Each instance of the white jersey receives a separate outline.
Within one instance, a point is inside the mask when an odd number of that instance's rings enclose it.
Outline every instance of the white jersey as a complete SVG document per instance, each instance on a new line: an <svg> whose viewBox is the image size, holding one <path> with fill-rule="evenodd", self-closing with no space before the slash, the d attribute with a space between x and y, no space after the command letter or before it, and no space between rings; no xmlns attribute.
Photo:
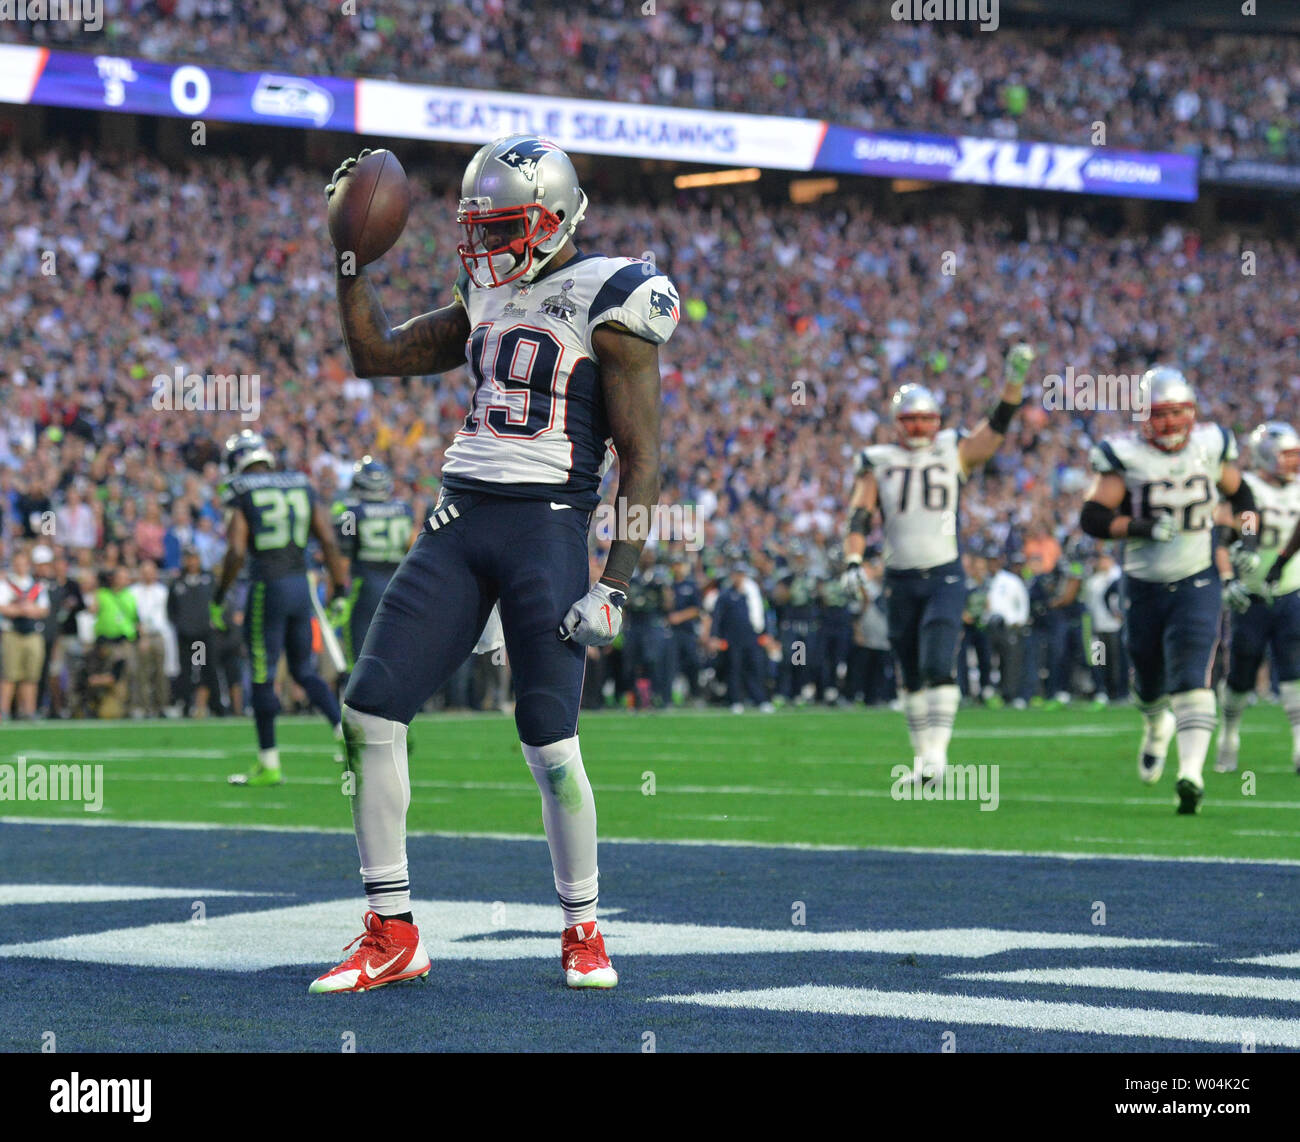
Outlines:
<svg viewBox="0 0 1300 1142"><path fill-rule="evenodd" d="M468 365L476 386L466 420L446 454L442 479L447 490L484 491L507 496L547 499L589 511L598 505L600 480L614 456L592 336L599 324L615 322L656 345L667 342L679 320L679 297L670 280L647 261L581 254L530 283L511 283L493 288L476 288L463 271L457 281L456 297L468 314L471 330L467 351Z"/></svg>
<svg viewBox="0 0 1300 1142"><path fill-rule="evenodd" d="M883 521L884 540L883 559L887 570L929 569L954 563L959 558L957 516L960 490L965 481L958 456L959 435L954 429L939 431L930 447L915 449L892 443L870 446L860 451L854 474L873 473L877 484L877 502Z"/></svg>
<svg viewBox="0 0 1300 1142"><path fill-rule="evenodd" d="M1263 581L1266 574L1293 533L1300 516L1300 480L1277 486L1256 473L1243 473L1243 477L1248 483L1253 494L1259 518L1259 543L1260 565L1255 573L1245 578L1245 583L1253 594L1264 595ZM1290 593L1300 589L1300 558L1290 560L1284 568L1280 581L1271 588L1274 596Z"/></svg>
<svg viewBox="0 0 1300 1142"><path fill-rule="evenodd" d="M1123 540L1123 573L1141 581L1171 583L1203 572L1212 566L1212 515L1219 496L1216 490L1225 464L1235 461L1239 453L1232 432L1213 424L1195 424L1184 447L1176 452L1162 451L1135 434L1106 438L1091 449L1090 462L1096 473L1115 473L1123 479L1127 491L1118 513L1138 519L1153 519L1168 513L1178 530L1168 543L1134 537Z"/></svg>

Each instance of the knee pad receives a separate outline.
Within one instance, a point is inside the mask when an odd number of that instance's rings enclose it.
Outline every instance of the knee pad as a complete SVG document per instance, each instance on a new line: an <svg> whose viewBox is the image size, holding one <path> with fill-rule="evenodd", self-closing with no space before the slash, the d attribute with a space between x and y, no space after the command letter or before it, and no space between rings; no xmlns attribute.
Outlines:
<svg viewBox="0 0 1300 1142"><path fill-rule="evenodd" d="M254 713L273 716L278 713L281 707L272 682L252 683L251 706Z"/></svg>

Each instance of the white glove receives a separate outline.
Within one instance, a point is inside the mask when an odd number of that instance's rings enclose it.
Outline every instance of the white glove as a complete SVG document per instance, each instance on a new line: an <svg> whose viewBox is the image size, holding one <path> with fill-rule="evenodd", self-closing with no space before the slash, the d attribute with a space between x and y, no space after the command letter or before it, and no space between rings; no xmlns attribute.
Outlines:
<svg viewBox="0 0 1300 1142"><path fill-rule="evenodd" d="M856 561L850 561L840 580L842 588L853 598L860 601L866 597L868 581L860 559Z"/></svg>
<svg viewBox="0 0 1300 1142"><path fill-rule="evenodd" d="M1172 516L1167 513L1163 513L1154 520L1150 538L1155 541L1163 543L1173 540L1177 533L1177 528Z"/></svg>
<svg viewBox="0 0 1300 1142"><path fill-rule="evenodd" d="M1249 609L1252 603L1251 593L1240 578L1235 578L1224 583L1223 597L1224 603L1232 610L1237 613L1244 613Z"/></svg>
<svg viewBox="0 0 1300 1142"><path fill-rule="evenodd" d="M571 606L560 626L558 633L561 640L573 639L584 646L609 646L621 632L622 610L627 598L625 593L598 582L586 595Z"/></svg>
<svg viewBox="0 0 1300 1142"><path fill-rule="evenodd" d="M1232 545L1229 550L1230 561L1236 575L1240 578L1249 577L1257 571L1261 560L1258 551L1248 551L1241 542L1237 542Z"/></svg>

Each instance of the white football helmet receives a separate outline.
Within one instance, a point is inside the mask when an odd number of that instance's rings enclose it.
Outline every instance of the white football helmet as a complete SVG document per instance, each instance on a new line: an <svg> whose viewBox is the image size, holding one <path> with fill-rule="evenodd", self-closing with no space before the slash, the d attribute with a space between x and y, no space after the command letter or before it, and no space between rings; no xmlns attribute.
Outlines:
<svg viewBox="0 0 1300 1142"><path fill-rule="evenodd" d="M1292 482L1300 470L1300 436L1290 424L1278 421L1270 421L1256 427L1250 434L1249 445L1253 462L1256 467L1284 482Z"/></svg>
<svg viewBox="0 0 1300 1142"><path fill-rule="evenodd" d="M457 248L462 264L476 286L490 288L518 280L529 283L567 242L584 216L588 202L569 156L555 144L531 135L511 135L485 145L472 158L463 177L457 220L466 230L467 240Z"/></svg>
<svg viewBox="0 0 1300 1142"><path fill-rule="evenodd" d="M1144 373L1139 382L1139 408L1146 409L1148 416L1142 427L1142 436L1155 447L1168 452L1177 452L1185 446L1195 421L1197 400L1195 391L1179 369L1169 366L1156 366Z"/></svg>
<svg viewBox="0 0 1300 1142"><path fill-rule="evenodd" d="M941 426L941 413L939 404L932 392L923 386L909 383L902 386L895 394L891 401L892 416L900 442L906 447L913 449L925 448L931 445Z"/></svg>

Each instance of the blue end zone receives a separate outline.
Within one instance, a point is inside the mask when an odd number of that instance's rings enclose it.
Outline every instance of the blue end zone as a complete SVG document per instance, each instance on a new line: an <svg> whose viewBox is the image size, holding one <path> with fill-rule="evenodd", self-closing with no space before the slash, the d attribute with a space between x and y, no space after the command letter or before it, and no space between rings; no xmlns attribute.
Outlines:
<svg viewBox="0 0 1300 1142"><path fill-rule="evenodd" d="M641 1051L652 1033L656 1050L939 1051L949 1031L959 1051L1241 1051L1240 1034L1259 1034L1259 1051L1300 1046L1300 915L1295 868L1269 865L854 852L650 844L605 844L601 851L603 926L623 982L613 993L571 993L560 984L559 916L544 842L411 837L411 878L417 901L445 901L450 915L475 900L481 919L500 901L501 917L456 937L455 958L434 951L430 980L355 996L309 997L306 984L342 956L342 941L360 933L362 911L355 845L350 835L251 831L8 825L4 880L9 886L128 885L186 891L170 898L90 902L0 903L0 942L7 984L0 996L0 1048L39 1051L42 1032L54 1030L60 1051L339 1051L342 1034L353 1033L358 1051ZM290 919L243 948L231 933L250 916L330 901L345 922L332 959L311 960L322 933ZM760 997L741 1009L664 1000L669 997L803 987L850 989L821 995L836 1014L800 1009L800 999ZM103 963L79 949L80 960L14 953L14 945L107 932L119 963ZM260 952L273 966L251 972L209 967L131 966L161 952L190 962ZM957 974L1083 969L1085 982L956 979ZM1147 1009L1143 1035L1083 1032L1078 1021L1111 1031L1117 1009ZM989 935L933 935L944 928L1020 933L1006 950L964 956ZM1133 971L1185 974L1182 993L1147 985ZM908 992L908 1015L837 1013L896 1000ZM1098 939L1175 941L1197 946L1105 946ZM1241 980L1259 995L1217 995L1225 977ZM1292 962L1270 967L1227 960L1289 954ZM890 949L824 946L878 940L898 932ZM426 943L441 934L416 905ZM1080 938L1081 947L1041 947L1061 935ZM200 888L207 925L190 923ZM141 939L135 928L187 924ZM1040 1006L996 1004L998 999L1039 1001Z"/></svg>

